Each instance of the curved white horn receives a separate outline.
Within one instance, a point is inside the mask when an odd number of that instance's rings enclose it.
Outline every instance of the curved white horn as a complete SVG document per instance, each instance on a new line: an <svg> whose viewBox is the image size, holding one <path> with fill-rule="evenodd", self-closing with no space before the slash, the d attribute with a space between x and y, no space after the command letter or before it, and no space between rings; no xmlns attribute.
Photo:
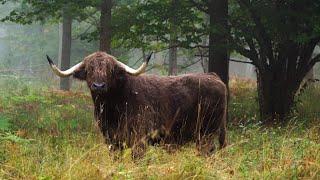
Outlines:
<svg viewBox="0 0 320 180"><path fill-rule="evenodd" d="M58 76L61 77L68 77L72 75L74 71L80 67L83 63L84 62L81 62L75 65L69 69L64 71L62 71L56 66L48 55L47 54L47 59L53 72Z"/></svg>
<svg viewBox="0 0 320 180"><path fill-rule="evenodd" d="M137 76L145 72L145 71L150 59L151 59L152 53L151 53L143 63L138 69L133 69L123 63L119 61L117 61L118 64L126 70L126 72L127 72L132 75Z"/></svg>

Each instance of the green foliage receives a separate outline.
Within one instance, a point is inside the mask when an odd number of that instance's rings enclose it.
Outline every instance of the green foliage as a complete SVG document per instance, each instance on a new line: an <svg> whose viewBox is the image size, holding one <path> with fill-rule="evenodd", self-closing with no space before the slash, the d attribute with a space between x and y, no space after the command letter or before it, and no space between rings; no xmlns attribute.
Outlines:
<svg viewBox="0 0 320 180"><path fill-rule="evenodd" d="M230 5L229 18L231 25L231 34L233 35L234 39L233 43L236 43L242 46L247 45L245 46L255 47L256 51L260 53L263 53L262 47L269 48L265 45L271 41L273 49L273 51L284 51L283 46L287 45L291 42L295 42L301 44L306 44L319 37L320 15L320 1L308 0L301 0L271 1L265 0L261 1L256 0L252 1L244 0L238 1L231 1ZM247 55L244 56L251 58Z"/></svg>
<svg viewBox="0 0 320 180"><path fill-rule="evenodd" d="M205 23L203 23L203 15L196 10L188 1L180 1L177 5L173 6L170 0L148 0L146 1L137 1L129 5L119 6L114 10L113 17L113 29L115 29L114 38L118 40L119 44L123 44L128 47L135 48L143 47L144 48L153 42L169 44L170 40L169 33L174 32L178 38L178 46L188 48L191 44L196 43L196 44L201 42L201 38L205 27ZM172 17L175 17L176 21L174 25L175 29L172 29Z"/></svg>
<svg viewBox="0 0 320 180"><path fill-rule="evenodd" d="M177 46L182 47L189 48L194 45L202 42L201 37L206 34L206 27L205 16L201 13L188 1L180 1L177 5L173 6L170 0L152 0L142 1L138 0L136 1L116 1L112 13L112 46L115 48L137 48L159 50L164 49L170 41L170 34L175 33L178 38ZM1 20L7 22L9 21L21 24L29 24L37 22L43 23L48 22L58 22L61 17L62 9L67 8L66 12L70 13L74 20L87 23L87 29L79 33L78 38L91 42L99 39L99 29L97 19L99 18L98 7L100 0L82 1L74 1L56 0L48 2L46 1L8 1L4 0L1 2L10 5L14 4L13 9ZM175 25L172 24L172 17L175 17Z"/></svg>
<svg viewBox="0 0 320 180"><path fill-rule="evenodd" d="M8 21L15 22L21 24L30 24L35 22L39 22L43 23L49 20L56 20L61 18L62 14L62 9L67 8L67 11L72 17L79 18L79 20L83 20L87 18L86 11L85 11L87 7L97 6L97 4L101 1L97 0L78 0L74 1L66 0L53 0L49 1L27 0L18 0L20 1L12 0L14 1L6 0L1 0L0 3L4 4L7 3L13 3L18 4L15 9L14 9L6 16L1 21Z"/></svg>

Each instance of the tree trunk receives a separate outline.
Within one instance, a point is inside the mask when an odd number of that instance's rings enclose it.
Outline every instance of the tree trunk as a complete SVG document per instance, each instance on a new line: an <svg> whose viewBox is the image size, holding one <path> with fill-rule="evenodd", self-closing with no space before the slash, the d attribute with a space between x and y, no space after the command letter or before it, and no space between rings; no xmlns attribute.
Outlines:
<svg viewBox="0 0 320 180"><path fill-rule="evenodd" d="M101 4L101 8L100 25L100 51L105 51L103 52L111 53L111 14L112 4L112 0L102 0Z"/></svg>
<svg viewBox="0 0 320 180"><path fill-rule="evenodd" d="M170 46L169 53L169 66L168 75L177 75L177 37L177 32L176 34L177 28L176 26L177 20L176 16L174 13L171 18L170 19L170 41L169 48ZM175 11L174 10L178 8L178 0L171 0L171 5L173 14Z"/></svg>
<svg viewBox="0 0 320 180"><path fill-rule="evenodd" d="M229 57L227 43L228 45L228 36L229 32L228 23L228 0L209 0L208 11L210 20L209 45L209 53L208 72L215 72L221 79L227 87L228 94L227 101L227 106L228 108L229 100ZM228 112L227 110L226 118L228 119Z"/></svg>
<svg viewBox="0 0 320 180"><path fill-rule="evenodd" d="M169 50L169 68L168 75L177 75L177 47L171 47ZM169 44L175 46L175 43L171 43Z"/></svg>
<svg viewBox="0 0 320 180"><path fill-rule="evenodd" d="M71 16L66 9L67 8L64 8L63 13L63 21L61 25L60 23L60 37L59 52L59 56L60 66L62 70L65 70L70 68L71 45L71 41L72 39L71 35L72 27L72 18ZM70 83L70 78L61 78L60 81L60 89L63 90L67 91L70 90L71 82Z"/></svg>
<svg viewBox="0 0 320 180"><path fill-rule="evenodd" d="M258 93L259 98L260 113L260 117L262 121L268 124L276 123L280 122L284 122L287 117L290 113L292 106L294 105L295 95L303 78L305 74L297 73L294 71L290 71L290 67L294 67L296 60L292 59L288 61L287 65L280 64L274 64L273 68L268 68L267 70L263 70L257 71ZM283 59L279 60L276 62L287 62Z"/></svg>
<svg viewBox="0 0 320 180"><path fill-rule="evenodd" d="M284 41L276 50L273 54L278 54L271 61L268 57L260 53L260 59L254 59L255 62L262 62L258 68L259 70L257 74L258 88L261 120L269 124L281 122L285 122L285 121L290 113L295 101L295 96L300 87L301 83L314 64L315 63L311 56L316 43L312 42L307 44L301 45L291 41Z"/></svg>
<svg viewBox="0 0 320 180"><path fill-rule="evenodd" d="M210 18L210 22L209 45L209 63L208 72L216 72L220 77L224 83L228 86L229 76L229 58L227 46L228 42L228 31L229 33L228 26L228 0L210 0L208 8Z"/></svg>
<svg viewBox="0 0 320 180"><path fill-rule="evenodd" d="M259 80L258 93L260 97L259 99L260 111L261 120L264 122L269 123L282 122L285 118L290 112L291 107L293 106L294 100L294 96L295 92L293 92L293 89L287 87L288 84L284 83L277 83L271 78L267 76L259 75Z"/></svg>

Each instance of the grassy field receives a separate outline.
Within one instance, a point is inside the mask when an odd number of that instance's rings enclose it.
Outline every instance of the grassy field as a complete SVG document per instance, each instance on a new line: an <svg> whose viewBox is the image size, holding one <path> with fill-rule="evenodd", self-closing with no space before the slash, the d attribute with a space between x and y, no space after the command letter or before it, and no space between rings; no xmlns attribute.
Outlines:
<svg viewBox="0 0 320 180"><path fill-rule="evenodd" d="M228 135L229 146L223 150L219 150L209 157L198 156L194 143L184 146L175 152L169 153L160 147L149 147L146 156L140 160L132 161L129 148L122 154L116 153L110 154L94 122L91 99L88 93L76 92L62 92L43 86L8 79L0 81L0 179L138 179L301 179L320 179L320 87L316 86L308 89L298 100L289 124L268 128L262 126L258 119L258 109L254 82L236 79L231 82L231 99L229 116Z"/></svg>

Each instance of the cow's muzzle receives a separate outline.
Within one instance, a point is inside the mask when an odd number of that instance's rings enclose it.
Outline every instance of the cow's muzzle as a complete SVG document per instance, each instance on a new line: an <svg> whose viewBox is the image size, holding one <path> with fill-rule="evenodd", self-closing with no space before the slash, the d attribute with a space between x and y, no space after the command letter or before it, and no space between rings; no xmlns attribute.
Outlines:
<svg viewBox="0 0 320 180"><path fill-rule="evenodd" d="M106 83L94 83L91 85L91 89L95 91L101 91L106 90Z"/></svg>

